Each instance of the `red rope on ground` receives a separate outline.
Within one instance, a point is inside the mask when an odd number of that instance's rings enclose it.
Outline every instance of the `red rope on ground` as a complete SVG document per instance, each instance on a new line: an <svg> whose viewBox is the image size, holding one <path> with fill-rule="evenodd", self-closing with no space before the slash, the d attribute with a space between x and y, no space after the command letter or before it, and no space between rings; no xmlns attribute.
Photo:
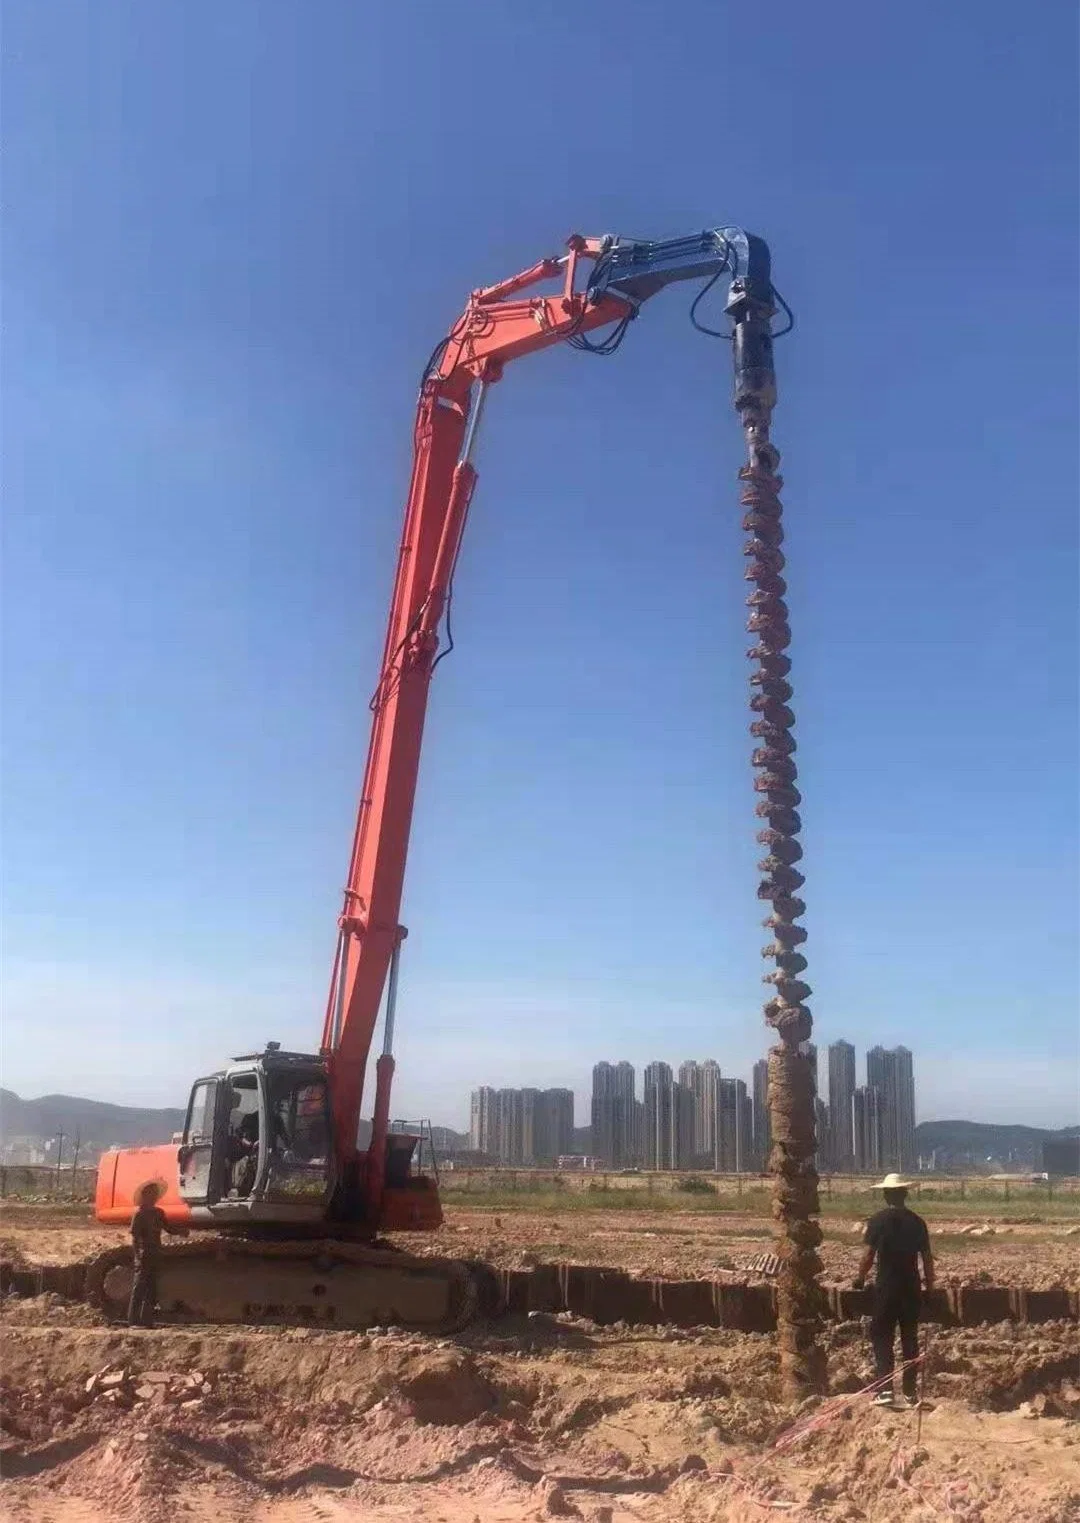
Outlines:
<svg viewBox="0 0 1080 1523"><path fill-rule="evenodd" d="M894 1375L922 1364L925 1358L924 1354L903 1363L887 1376L881 1377L854 1392L838 1398L815 1411L810 1416L786 1430L774 1441L774 1449L781 1450L786 1449L808 1434L826 1426L862 1398L892 1385Z"/></svg>

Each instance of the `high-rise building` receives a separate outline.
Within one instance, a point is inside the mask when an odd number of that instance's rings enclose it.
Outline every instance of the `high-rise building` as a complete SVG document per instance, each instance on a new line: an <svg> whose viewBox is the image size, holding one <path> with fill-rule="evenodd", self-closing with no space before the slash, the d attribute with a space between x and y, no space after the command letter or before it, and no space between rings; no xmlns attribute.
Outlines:
<svg viewBox="0 0 1080 1523"><path fill-rule="evenodd" d="M678 1069L677 1082L694 1092L696 1089L700 1066L696 1060L687 1060L682 1063Z"/></svg>
<svg viewBox="0 0 1080 1523"><path fill-rule="evenodd" d="M898 1148L898 1142L895 1124L895 1113L889 1102L889 1095L894 1075L894 1066L891 1052L879 1045L868 1050L866 1056L866 1087L875 1089L878 1096L881 1158L886 1161L895 1159Z"/></svg>
<svg viewBox="0 0 1080 1523"><path fill-rule="evenodd" d="M700 1130L699 1107L701 1092L701 1067L695 1059L682 1062L678 1070L677 1086L681 1093L676 1102L682 1106L682 1113L678 1124L681 1134L680 1139L688 1160L697 1150Z"/></svg>
<svg viewBox="0 0 1080 1523"><path fill-rule="evenodd" d="M912 1053L905 1046L899 1046L894 1050L897 1078L897 1097L898 1167L903 1171L909 1171L917 1167L917 1153L915 1133L916 1119L915 1094Z"/></svg>
<svg viewBox="0 0 1080 1523"><path fill-rule="evenodd" d="M882 1166L886 1169L903 1171L916 1166L915 1137L915 1103L912 1056L909 1050L901 1045L892 1050L877 1046L867 1051L866 1062L867 1084L879 1090L882 1142Z"/></svg>
<svg viewBox="0 0 1080 1523"><path fill-rule="evenodd" d="M758 1168L754 1149L753 1134L753 1100L743 1081L737 1081L741 1086L738 1102L739 1109L738 1140L738 1172L755 1172Z"/></svg>
<svg viewBox="0 0 1080 1523"><path fill-rule="evenodd" d="M675 1165L675 1101L673 1075L669 1064L662 1062L648 1064L644 1073L644 1162L646 1168L660 1170L672 1169Z"/></svg>
<svg viewBox="0 0 1080 1523"><path fill-rule="evenodd" d="M702 1161L703 1167L715 1168L717 1124L719 1108L719 1090L721 1071L719 1063L713 1059L706 1059L700 1066L700 1105L695 1114L695 1152Z"/></svg>
<svg viewBox="0 0 1080 1523"><path fill-rule="evenodd" d="M771 1145L771 1126L768 1105L768 1061L764 1057L754 1064L752 1076L753 1146L755 1165L760 1171L766 1169Z"/></svg>
<svg viewBox="0 0 1080 1523"><path fill-rule="evenodd" d="M628 1061L619 1061L615 1067L614 1148L613 1164L617 1167L626 1167L635 1164L641 1155L635 1131L635 1069Z"/></svg>
<svg viewBox="0 0 1080 1523"><path fill-rule="evenodd" d="M846 1041L838 1040L828 1047L828 1070L829 1086L827 1144L823 1147L819 1136L819 1155L823 1152L828 1168L849 1172L854 1168L854 1151L852 1121L852 1099L856 1086L855 1047Z"/></svg>
<svg viewBox="0 0 1080 1523"><path fill-rule="evenodd" d="M624 1060L615 1065L608 1062L597 1063L593 1069L591 1115L591 1148L594 1155L613 1167L625 1167L636 1161L639 1150L635 1141L635 1075L633 1066Z"/></svg>
<svg viewBox="0 0 1080 1523"><path fill-rule="evenodd" d="M512 1161L528 1165L534 1163L537 1159L538 1133L542 1131L543 1121L541 1102L541 1092L535 1088L528 1087L520 1090L521 1125L519 1157Z"/></svg>
<svg viewBox="0 0 1080 1523"><path fill-rule="evenodd" d="M498 1156L496 1132L497 1111L496 1104L496 1092L491 1086L483 1086L472 1091L470 1106L470 1149L493 1158Z"/></svg>
<svg viewBox="0 0 1080 1523"><path fill-rule="evenodd" d="M523 1110L523 1094L520 1089L502 1088L496 1093L497 1119L497 1155L502 1163L514 1165L524 1163Z"/></svg>
<svg viewBox="0 0 1080 1523"><path fill-rule="evenodd" d="M534 1134L534 1150L533 1161L539 1164L552 1164L559 1156L573 1153L574 1107L574 1096L571 1090L564 1088L553 1088L539 1092L538 1121Z"/></svg>
<svg viewBox="0 0 1080 1523"><path fill-rule="evenodd" d="M818 1095L814 1100L816 1146L814 1158L815 1168L821 1170L825 1165L825 1160L827 1153L829 1125L828 1120L828 1108L826 1102Z"/></svg>
<svg viewBox="0 0 1080 1523"><path fill-rule="evenodd" d="M692 1060L683 1063L678 1070L678 1085L692 1096L692 1117L688 1125L684 1116L682 1123L682 1165L709 1168L714 1167L720 1067L713 1058L700 1063Z"/></svg>
<svg viewBox="0 0 1080 1523"><path fill-rule="evenodd" d="M673 1086L673 1113L672 1168L686 1168L696 1166L695 1142L696 1126L696 1096L692 1088L680 1082Z"/></svg>
<svg viewBox="0 0 1080 1523"><path fill-rule="evenodd" d="M855 1088L852 1099L852 1118L854 1166L858 1172L879 1172L883 1166L883 1145L881 1095L875 1086L867 1085Z"/></svg>
<svg viewBox="0 0 1080 1523"><path fill-rule="evenodd" d="M609 1166L614 1163L615 1146L614 1139L614 1114L615 1070L611 1062L601 1061L594 1065L592 1072L591 1117L591 1152Z"/></svg>
<svg viewBox="0 0 1080 1523"><path fill-rule="evenodd" d="M737 1082L734 1078L722 1077L719 1086L715 1166L717 1172L733 1172L736 1166L737 1144Z"/></svg>
<svg viewBox="0 0 1080 1523"><path fill-rule="evenodd" d="M753 1125L753 1103L743 1079L721 1078L719 1084L718 1142L716 1168L722 1172L744 1172L752 1167Z"/></svg>

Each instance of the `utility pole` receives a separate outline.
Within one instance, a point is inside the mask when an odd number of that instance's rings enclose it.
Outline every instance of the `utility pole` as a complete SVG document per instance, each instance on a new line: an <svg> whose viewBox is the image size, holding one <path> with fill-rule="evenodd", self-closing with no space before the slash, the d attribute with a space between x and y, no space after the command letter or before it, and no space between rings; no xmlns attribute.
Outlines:
<svg viewBox="0 0 1080 1523"><path fill-rule="evenodd" d="M75 1136L74 1145L74 1154L71 1169L71 1194L73 1200L77 1190L77 1171L78 1161L81 1144L81 1132L77 1131Z"/></svg>
<svg viewBox="0 0 1080 1523"><path fill-rule="evenodd" d="M58 1146L53 1194L57 1194L59 1190L62 1156L63 1143L65 1139L65 1135L62 1130L58 1134L57 1140Z"/></svg>

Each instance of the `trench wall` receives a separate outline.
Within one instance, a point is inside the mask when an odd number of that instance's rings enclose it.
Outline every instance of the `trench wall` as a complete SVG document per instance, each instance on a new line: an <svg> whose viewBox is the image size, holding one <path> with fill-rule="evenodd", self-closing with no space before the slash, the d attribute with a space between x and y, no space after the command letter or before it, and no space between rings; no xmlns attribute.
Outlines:
<svg viewBox="0 0 1080 1523"><path fill-rule="evenodd" d="M622 1322L630 1324L721 1327L748 1332L768 1333L776 1327L776 1291L770 1283L636 1278L620 1270L559 1263L514 1270L480 1269L486 1285L488 1308L495 1314L563 1311L589 1318L602 1326ZM926 1319L944 1325L970 1326L1011 1320L1024 1323L1080 1320L1080 1291L962 1283L941 1288L928 1297L923 1311ZM83 1264L28 1266L0 1264L0 1293L27 1297L51 1292L70 1299L82 1299L85 1273ZM870 1315L874 1292L826 1285L827 1316L843 1322Z"/></svg>
<svg viewBox="0 0 1080 1523"><path fill-rule="evenodd" d="M719 1326L749 1332L770 1332L776 1327L776 1290L770 1283L634 1278L622 1271L565 1264L495 1272L502 1304L512 1313L569 1311L604 1325L619 1322L684 1326ZM925 1319L945 1325L975 1325L1010 1320L1028 1323L1080 1319L1080 1292L1064 1288L1035 1290L1022 1287L963 1283L939 1289L925 1300ZM827 1315L835 1320L852 1320L872 1314L873 1291L826 1285Z"/></svg>

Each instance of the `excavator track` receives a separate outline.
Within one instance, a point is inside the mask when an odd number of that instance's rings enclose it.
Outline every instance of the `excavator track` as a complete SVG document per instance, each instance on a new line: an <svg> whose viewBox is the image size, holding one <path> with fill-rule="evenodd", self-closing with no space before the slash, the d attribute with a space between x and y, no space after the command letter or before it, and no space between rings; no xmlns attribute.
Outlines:
<svg viewBox="0 0 1080 1523"><path fill-rule="evenodd" d="M361 1243L333 1240L268 1242L226 1238L171 1246L162 1253L158 1274L159 1314L164 1321L251 1324L305 1324L356 1329L391 1325L438 1335L455 1333L475 1317L480 1307L480 1284L476 1270L466 1263L435 1257L414 1256ZM130 1246L102 1252L85 1265L84 1298L113 1318L125 1318L135 1270Z"/></svg>

